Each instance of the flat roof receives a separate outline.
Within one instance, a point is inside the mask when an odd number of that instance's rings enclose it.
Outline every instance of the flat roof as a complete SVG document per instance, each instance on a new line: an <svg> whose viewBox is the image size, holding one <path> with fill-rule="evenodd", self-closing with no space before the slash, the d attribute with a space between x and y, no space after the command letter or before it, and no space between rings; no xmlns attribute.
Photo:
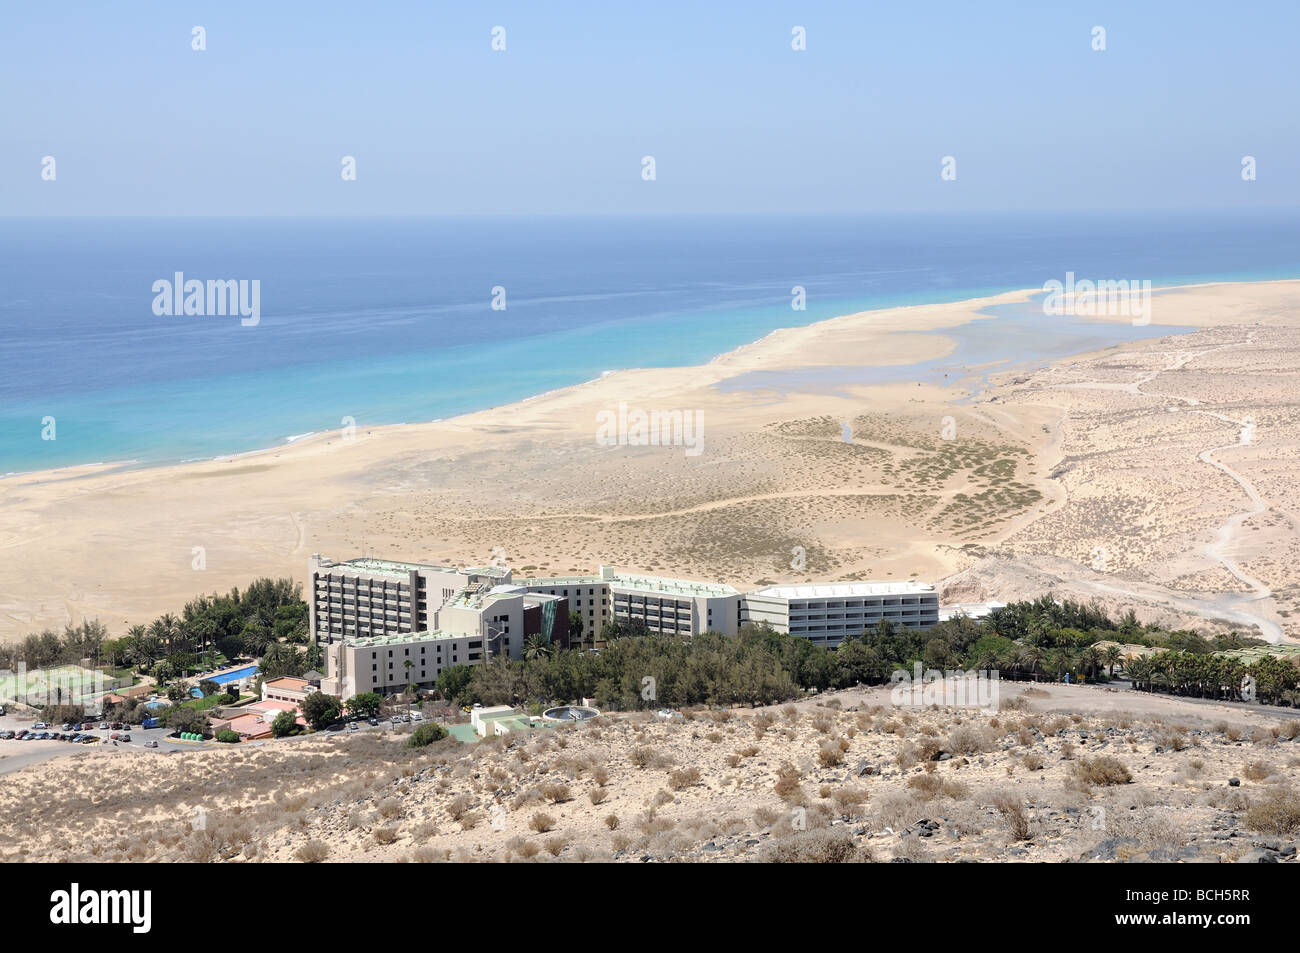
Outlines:
<svg viewBox="0 0 1300 953"><path fill-rule="evenodd" d="M800 585L771 586L755 591L755 595L786 599L819 598L845 598L871 596L933 593L934 585L927 583L893 581L874 581Z"/></svg>
<svg viewBox="0 0 1300 953"><path fill-rule="evenodd" d="M476 633L445 633L439 630L431 630L420 632L383 636L349 637L344 640L346 645L358 647L369 647L406 644L447 639L487 638Z"/></svg>
<svg viewBox="0 0 1300 953"><path fill-rule="evenodd" d="M606 580L596 574L587 576L553 577L542 577L526 578L515 581L518 586L542 586L555 587L605 584Z"/></svg>
<svg viewBox="0 0 1300 953"><path fill-rule="evenodd" d="M329 561L328 565L322 563L321 568L327 570L339 568L406 578L411 571L431 571L447 573L462 573L459 568L373 558L369 557L361 557L342 561Z"/></svg>
<svg viewBox="0 0 1300 953"><path fill-rule="evenodd" d="M665 593L680 595L714 597L738 595L739 591L730 585L620 572L616 570L610 570L603 580L614 587L637 591Z"/></svg>

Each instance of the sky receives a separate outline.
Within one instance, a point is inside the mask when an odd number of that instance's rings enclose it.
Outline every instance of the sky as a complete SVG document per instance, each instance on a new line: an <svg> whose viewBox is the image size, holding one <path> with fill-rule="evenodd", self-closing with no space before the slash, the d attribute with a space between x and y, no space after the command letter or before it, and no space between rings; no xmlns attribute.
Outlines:
<svg viewBox="0 0 1300 953"><path fill-rule="evenodd" d="M1300 205L1300 2L1276 0L1240 5L1194 2L844 2L464 3L133 0L127 3L4 3L0 8L0 216L191 216L834 213L1274 207ZM343 156L355 157L355 180L342 178ZM1244 156L1254 156L1256 179L1242 180ZM792 49L794 27L804 27L807 49ZM493 28L504 27L505 50L493 50ZM203 27L205 50L193 50L195 26ZM1105 28L1105 50L1095 50L1095 27ZM654 157L654 180L644 178L645 156ZM941 176L948 155L956 177Z"/></svg>

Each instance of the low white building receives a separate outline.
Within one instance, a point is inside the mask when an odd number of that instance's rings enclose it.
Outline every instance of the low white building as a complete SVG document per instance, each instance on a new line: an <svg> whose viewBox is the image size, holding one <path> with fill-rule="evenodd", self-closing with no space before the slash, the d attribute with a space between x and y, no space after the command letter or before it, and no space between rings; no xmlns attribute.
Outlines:
<svg viewBox="0 0 1300 953"><path fill-rule="evenodd" d="M932 584L914 582L850 582L846 583L771 586L745 594L740 600L741 622L771 625L775 630L828 646L837 645L847 637L857 635L886 619L908 628L925 629L939 622L938 596Z"/></svg>

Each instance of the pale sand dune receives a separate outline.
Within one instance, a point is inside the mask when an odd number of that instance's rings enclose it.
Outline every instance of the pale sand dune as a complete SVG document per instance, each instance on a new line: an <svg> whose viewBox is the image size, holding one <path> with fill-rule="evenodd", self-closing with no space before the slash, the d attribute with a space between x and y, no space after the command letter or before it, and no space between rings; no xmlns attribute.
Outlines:
<svg viewBox="0 0 1300 953"><path fill-rule="evenodd" d="M0 639L86 617L100 617L113 631L179 608L197 593L224 590L264 574L302 578L310 552L347 557L364 551L409 559L480 563L499 545L524 574L590 570L599 562L749 585L760 580L938 577L969 567L984 550L1060 556L1088 565L1092 548L1108 546L1110 568L1188 591L1246 589L1216 558L1227 554L1240 573L1274 590L1297 593L1296 427L1291 412L1300 319L1300 281L1202 286L1156 293L1151 323L1208 327L1206 342L1189 346L1186 338L1139 342L1008 378L970 404L963 390L903 383L845 388L838 394L725 393L713 385L748 371L830 366L905 364L948 354L955 342L927 332L982 319L981 307L1027 300L1033 291L980 300L864 313L779 332L697 367L629 370L523 402L436 423L364 429L348 442L336 432L221 461L126 472L87 467L0 479ZM622 401L634 408L697 411L704 416L704 451L689 458L680 447L603 447L596 444L596 415ZM1266 503L1208 553L1218 528L1251 505L1228 474L1196 461L1199 452L1232 444L1235 425L1198 411L1258 418L1253 446L1215 450L1215 458L1250 480ZM808 551L804 573L789 568L795 545ZM1164 404L1182 403L1197 413L1163 413ZM1168 371L1178 352L1191 349L1189 362ZM206 570L193 569L196 546L205 552ZM851 421L853 440L841 440L842 423ZM957 437L941 439L949 416Z"/></svg>

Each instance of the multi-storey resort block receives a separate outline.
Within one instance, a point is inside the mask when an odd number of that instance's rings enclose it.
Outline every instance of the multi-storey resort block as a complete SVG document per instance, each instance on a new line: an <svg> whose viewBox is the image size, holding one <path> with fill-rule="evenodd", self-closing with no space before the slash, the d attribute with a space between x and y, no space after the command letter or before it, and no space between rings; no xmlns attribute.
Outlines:
<svg viewBox="0 0 1300 953"><path fill-rule="evenodd" d="M641 623L653 634L694 635L709 631L733 635L746 623L767 623L777 630L831 647L885 619L910 628L929 628L939 621L938 597L932 585L912 582L874 582L772 586L744 594L729 585L627 573L603 565L597 575L513 579L510 569L495 566L465 569L365 558L337 562L315 555L309 567L311 633L325 649L326 671L321 690L347 697L360 692L393 692L411 685L431 687L444 667L479 663L498 655L520 658L526 641L537 638L565 649L569 646L571 612L583 621L579 639L593 643L607 623Z"/></svg>

